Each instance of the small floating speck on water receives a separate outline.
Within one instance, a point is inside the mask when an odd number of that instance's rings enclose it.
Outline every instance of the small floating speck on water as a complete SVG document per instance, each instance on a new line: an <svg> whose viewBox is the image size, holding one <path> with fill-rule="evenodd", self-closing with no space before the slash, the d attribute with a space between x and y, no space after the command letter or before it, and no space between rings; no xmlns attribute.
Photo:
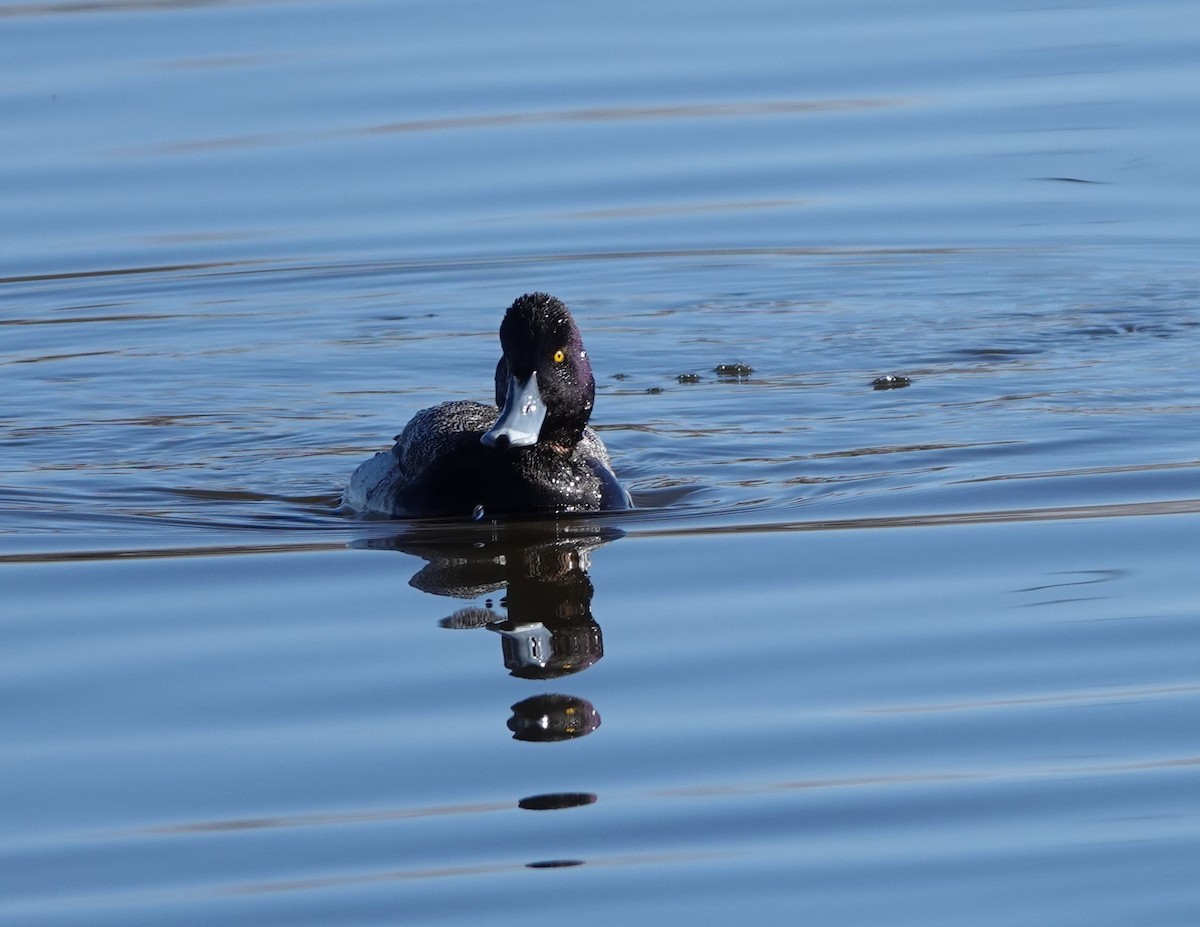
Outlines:
<svg viewBox="0 0 1200 927"><path fill-rule="evenodd" d="M743 378L748 377L754 370L746 364L738 363L719 364L715 369L716 374L722 377Z"/></svg>
<svg viewBox="0 0 1200 927"><path fill-rule="evenodd" d="M663 393L663 387L651 387L646 389L646 393L654 395Z"/></svg>
<svg viewBox="0 0 1200 927"><path fill-rule="evenodd" d="M677 379L680 384L692 384L700 382L701 378L699 374L695 373L683 373L678 375Z"/></svg>
<svg viewBox="0 0 1200 927"><path fill-rule="evenodd" d="M912 382L911 378L905 376L888 374L879 377L872 381L872 387L876 390L884 390L902 388L910 386Z"/></svg>

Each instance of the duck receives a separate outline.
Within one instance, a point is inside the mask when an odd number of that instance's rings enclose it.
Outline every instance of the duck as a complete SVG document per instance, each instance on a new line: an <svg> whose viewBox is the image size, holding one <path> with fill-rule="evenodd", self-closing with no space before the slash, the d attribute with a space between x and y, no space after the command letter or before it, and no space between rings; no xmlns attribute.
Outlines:
<svg viewBox="0 0 1200 927"><path fill-rule="evenodd" d="M394 446L361 464L352 474L342 501L358 514L398 518L430 516L471 519L528 515L539 516L632 509L631 496L617 480L607 448L589 424L594 403L595 381L579 328L565 303L545 292L534 292L518 297L505 312L499 331L502 353L495 370L495 405L463 400L444 402L416 413L396 438Z"/></svg>

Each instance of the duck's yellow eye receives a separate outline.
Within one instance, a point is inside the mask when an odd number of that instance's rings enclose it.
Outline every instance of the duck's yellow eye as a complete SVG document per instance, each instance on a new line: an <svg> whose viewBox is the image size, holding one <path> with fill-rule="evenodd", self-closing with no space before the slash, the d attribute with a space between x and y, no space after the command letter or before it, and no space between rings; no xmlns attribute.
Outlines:
<svg viewBox="0 0 1200 927"><path fill-rule="evenodd" d="M553 359L555 363L560 363L564 361L565 357L564 353L561 349L554 352Z"/></svg>

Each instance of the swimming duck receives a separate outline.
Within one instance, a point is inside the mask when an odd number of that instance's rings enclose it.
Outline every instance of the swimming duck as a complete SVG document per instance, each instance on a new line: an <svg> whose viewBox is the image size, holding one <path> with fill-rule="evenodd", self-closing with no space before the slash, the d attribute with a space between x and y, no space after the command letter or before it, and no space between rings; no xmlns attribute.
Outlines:
<svg viewBox="0 0 1200 927"><path fill-rule="evenodd" d="M416 413L389 451L381 452L355 469L345 495L346 505L360 512L391 516L442 516L476 518L505 515L571 513L628 509L633 504L613 472L607 448L588 424L594 401L595 382L581 336L569 310L560 300L543 292L520 296L507 311L498 332L503 352L495 371L495 407L471 401L450 401Z"/></svg>

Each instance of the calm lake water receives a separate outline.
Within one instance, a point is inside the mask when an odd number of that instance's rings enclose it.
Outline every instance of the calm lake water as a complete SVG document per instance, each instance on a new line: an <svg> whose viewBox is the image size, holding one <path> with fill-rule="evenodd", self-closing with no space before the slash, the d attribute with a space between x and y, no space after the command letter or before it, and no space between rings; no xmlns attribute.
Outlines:
<svg viewBox="0 0 1200 927"><path fill-rule="evenodd" d="M1200 13L1191 2L931 2L610 4L85 2L0 4L0 636L0 923L18 925L642 924L1193 925L1200 921L1200 580L1200 266ZM597 375L596 423L638 510L549 524L360 521L338 506L347 476L423 406L490 395L502 311L519 294L540 288L573 307Z"/></svg>

